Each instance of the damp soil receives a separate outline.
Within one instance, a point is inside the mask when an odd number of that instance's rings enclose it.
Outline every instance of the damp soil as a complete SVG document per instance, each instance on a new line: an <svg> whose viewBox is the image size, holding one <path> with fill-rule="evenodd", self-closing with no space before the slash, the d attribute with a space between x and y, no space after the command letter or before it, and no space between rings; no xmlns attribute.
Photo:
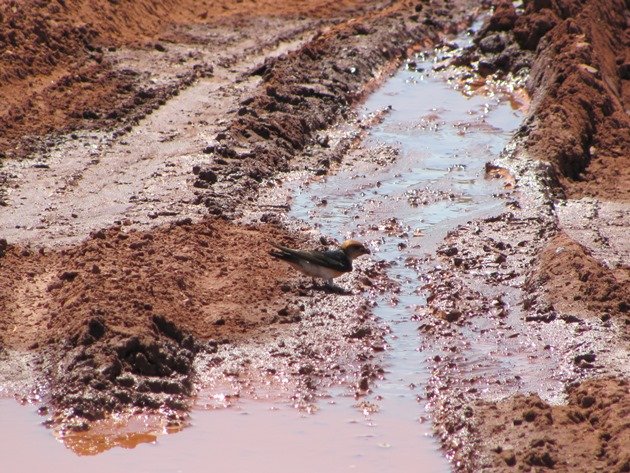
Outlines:
<svg viewBox="0 0 630 473"><path fill-rule="evenodd" d="M230 407L249 400L286 403L313 414L341 386L346 405L378 424L379 408L429 423L454 471L628 471L629 248L625 232L630 222L628 168L628 63L627 8L621 0L528 2L522 7L497 0L467 47L453 43L453 34L468 28L482 9L475 1L305 2L166 2L156 9L151 2L88 2L67 0L58 3L6 2L0 7L0 99L6 105L0 115L0 393L37 404L42 421L81 455L156 441L154 432L190 431L190 409ZM457 174L466 169L455 154L427 169L434 174L445 166L452 183L442 189L404 180L415 171L413 160L397 171L406 142L373 143L389 113L386 106L361 117L360 105L401 63L420 78L427 67L471 100L496 98L522 110L523 120L503 150L487 148L487 164L475 163L477 176L485 176L492 204L480 211ZM376 253L341 280L342 292L319 289L267 257L270 240L293 246L330 247L345 234L366 238ZM399 392L396 354L404 345L420 355L405 362L417 365L412 394ZM384 135L413 137L414 130L439 132L443 111L437 102L433 112ZM343 215L379 219L402 200L414 227L392 220L346 226ZM345 172L349 180L331 194L300 200L300 183L343 182ZM382 187L383 203L374 198L363 208L353 208L343 190L358 187L359 198ZM455 133L493 132L492 123L470 119L455 127ZM435 232L430 231L434 207L453 221ZM141 418L154 427L130 433ZM440 59L423 65L434 46ZM426 152L413 159L436 159L436 151ZM298 213L314 206L313 219ZM414 275L397 273L397 263Z"/></svg>

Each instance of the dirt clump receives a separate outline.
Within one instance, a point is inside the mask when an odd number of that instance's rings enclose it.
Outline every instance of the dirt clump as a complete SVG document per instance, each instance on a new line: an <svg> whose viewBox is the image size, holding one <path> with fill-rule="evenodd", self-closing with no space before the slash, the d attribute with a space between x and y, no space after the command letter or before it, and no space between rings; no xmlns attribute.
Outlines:
<svg viewBox="0 0 630 473"><path fill-rule="evenodd" d="M483 446L492 453L480 462L480 469L491 472L516 471L531 471L535 468L563 472L591 472L595 471L622 472L630 470L630 453L627 448L630 443L630 430L626 418L630 410L630 397L627 380L611 378L600 378L577 383L568 389L568 400L566 405L550 405L535 395L518 395L496 403L480 403L472 407L478 414L479 423L476 427L476 434L482 443L487 443L483 439L492 438L491 444Z"/></svg>
<svg viewBox="0 0 630 473"><path fill-rule="evenodd" d="M509 73L516 75L528 73L531 66L533 55L531 51L521 48L516 40L513 30L519 16L512 2L502 2L495 4L494 13L487 18L478 32L474 36L473 45L467 48L453 60L454 65L470 67L483 77L491 75L502 77Z"/></svg>
<svg viewBox="0 0 630 473"><path fill-rule="evenodd" d="M630 318L630 278L619 281L613 272L591 256L586 248L571 239L565 234L561 233L546 244L539 257L539 266L532 275L536 275L526 283L531 293L537 288L542 288L548 301L562 313L577 316L595 316L606 320L612 317ZM630 320L625 324L630 325Z"/></svg>
<svg viewBox="0 0 630 473"><path fill-rule="evenodd" d="M288 238L280 229L268 226L245 228L220 220L209 220L195 225L185 221L147 232L125 231L123 226L96 232L81 245L58 251L34 251L28 248L10 247L0 261L0 343L4 350L17 351L31 350L40 354L40 368L48 378L55 415L67 428L86 429L87 423L130 405L146 408L165 407L186 410L192 391L192 364L196 353L202 349L206 352L216 351L217 345L270 319L284 304L276 277L284 277L286 268L271 266L266 254L268 239Z"/></svg>

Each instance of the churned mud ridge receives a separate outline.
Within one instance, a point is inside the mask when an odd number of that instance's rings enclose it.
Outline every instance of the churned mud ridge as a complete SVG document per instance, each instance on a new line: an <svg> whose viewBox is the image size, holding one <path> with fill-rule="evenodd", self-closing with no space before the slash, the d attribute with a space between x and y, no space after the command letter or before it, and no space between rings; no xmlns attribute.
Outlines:
<svg viewBox="0 0 630 473"><path fill-rule="evenodd" d="M630 408L629 388L627 379L601 378L568 387L568 401L563 405L550 405L535 395L528 396L520 395L495 403L478 403L473 406L479 420L476 433L481 438L493 439L495 444L490 443L478 465L481 471L532 471L536 468L545 470L575 472L581 471L622 472L630 471L630 430L627 425L627 418Z"/></svg>
<svg viewBox="0 0 630 473"><path fill-rule="evenodd" d="M194 224L184 221L150 232L127 231L120 227L98 231L82 244L59 251L36 251L26 247L8 247L0 262L2 285L0 297L2 308L0 342L6 363L19 362L21 352L37 352L39 359L35 376L49 394L44 397L52 404L53 422L63 421L65 427L88 428L85 422L101 418L126 406L149 408L166 407L183 410L187 407L192 393L193 358L202 347L205 352L216 351L218 343L271 319L273 314L284 306L283 293L273 277L286 277L285 267L270 267L265 241L286 237L281 230L273 227L245 228L219 220Z"/></svg>
<svg viewBox="0 0 630 473"><path fill-rule="evenodd" d="M86 242L61 250L41 250L4 244L0 267L0 355L4 364L0 374L4 393L23 395L27 388L44 404L41 413L48 415L47 423L62 434L90 429L92 423L114 413L159 412L173 429L184 425L197 387L227 394L227 399L264 396L258 391L273 392L273 400L291 401L301 408L316 409L316 400L330 386L345 382L351 390L364 393L382 372L373 359L384 350L384 331L372 317L370 307L359 292L378 287L379 264L367 264L358 269L350 282L360 290L334 296L297 280L289 267L268 257L269 240L295 246L307 244L274 225L244 226L218 219L192 224L188 219L149 231L135 231L123 226L95 232ZM357 281L367 273L375 283L364 287ZM15 372L29 373L30 377L15 377Z"/></svg>
<svg viewBox="0 0 630 473"><path fill-rule="evenodd" d="M218 181L201 199L213 214L233 210L237 202L254 194L261 180L275 172L288 170L292 158L310 143L328 147L327 138L317 134L347 115L352 105L370 90L369 85L377 82L388 68L399 63L412 46L433 44L446 29L456 30L458 26L467 24L472 13L465 2L448 8L441 2L395 2L391 7L353 19L322 33L297 51L268 61L251 72L255 75L262 75L262 82L254 94L241 101L236 117L209 147L211 161L210 166ZM324 160L316 165L324 174L331 163ZM225 186L231 186L233 199L225 200Z"/></svg>
<svg viewBox="0 0 630 473"><path fill-rule="evenodd" d="M144 115L163 102L174 90L166 91L148 85L148 79L128 71L117 71L109 53L125 47L141 48L166 52L171 41L181 42L185 35L171 31L179 26L201 24L217 27L238 28L239 23L265 16L293 19L306 15L316 21L336 21L373 8L379 5L362 5L351 0L336 2L317 0L292 5L262 0L254 3L193 1L156 3L145 0L126 2L68 0L63 2L5 1L0 7L0 25L3 31L0 40L0 97L6 106L0 117L0 156L26 156L42 145L36 137L55 132L66 132L79 129L96 129L112 125L138 108L145 108ZM191 83L198 71L192 69L183 75L177 90ZM203 63L193 69L211 70ZM131 113L137 118L143 113Z"/></svg>
<svg viewBox="0 0 630 473"><path fill-rule="evenodd" d="M588 250L559 231L550 198L549 169L530 160L519 173L514 166L517 187L506 196L506 210L497 216L470 222L449 233L438 252L439 264L425 275L423 289L428 292L427 307L418 312L420 327L431 347L439 353L433 358L433 376L428 388L437 432L447 450L452 454L457 471L528 471L533 467L553 468L559 471L599 471L595 468L607 463L616 467L611 471L624 471L626 459L622 448L609 448L603 454L587 449L593 456L576 467L573 440L577 427L565 428L564 423L578 424L584 421L584 415L565 419L562 415L581 403L572 396L593 386L619 386L614 389L600 389L598 400L606 414L606 428L598 424L601 414L593 413L593 428L581 432L579 441L599 446L607 431L615 445L622 445L628 429L623 417L630 394L627 389L628 369L628 282L617 279L612 270L590 256ZM547 423L547 430L520 427L522 422L531 423L536 415L529 412L534 404L550 414L538 421Z"/></svg>
<svg viewBox="0 0 630 473"><path fill-rule="evenodd" d="M630 157L627 150L630 145L628 106L630 98L630 42L627 25L627 3L621 0L586 1L554 0L546 2L526 2L523 10L518 10L509 2L497 2L495 13L482 29L476 40L476 51L466 56L468 61L477 60L476 67L482 74L515 72L531 66L527 89L531 97L531 105L520 133L524 138L524 145L532 157L552 163L563 190L571 197L593 196L609 199L628 201L630 189Z"/></svg>
<svg viewBox="0 0 630 473"><path fill-rule="evenodd" d="M630 328L630 280L618 278L612 271L590 254L589 250L562 232L548 242L540 254L535 270L526 284L530 293L541 289L545 293L544 298L554 307L565 313L573 313L573 318L598 317L605 321L614 316Z"/></svg>
<svg viewBox="0 0 630 473"><path fill-rule="evenodd" d="M628 118L625 109L624 49L617 46L626 42L623 2L527 2L521 11L508 2L497 2L494 15L483 24L472 47L452 62L469 67L487 80L522 78L532 67L526 86L532 100L524 123L496 162L486 166L487 178L506 178L505 209L494 217L468 222L448 234L438 252L438 264L423 277L423 288L428 292L427 307L417 312L420 325L429 346L438 348L427 396L431 399L436 429L457 471L532 471L537 468L558 471L628 471L627 439L628 369L630 331L628 246L618 227L628 226L627 177Z"/></svg>
<svg viewBox="0 0 630 473"><path fill-rule="evenodd" d="M542 37L537 46L537 59L533 65L528 88L532 96L531 122L526 124L533 128L527 135L526 146L532 156L551 161L558 170L561 181L569 196L590 195L627 201L630 197L630 156L627 151L630 145L628 106L628 66L630 62L630 40L627 27L627 4L619 0L580 2L559 1L550 12L530 7L525 12L536 23L541 16L554 27ZM560 128L564 132L549 133Z"/></svg>

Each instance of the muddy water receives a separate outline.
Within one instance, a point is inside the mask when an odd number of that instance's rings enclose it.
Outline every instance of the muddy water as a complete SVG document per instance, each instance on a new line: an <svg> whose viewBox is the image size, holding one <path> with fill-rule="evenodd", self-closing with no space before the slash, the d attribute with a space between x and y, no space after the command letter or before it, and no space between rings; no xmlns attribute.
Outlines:
<svg viewBox="0 0 630 473"><path fill-rule="evenodd" d="M154 471L281 471L319 472L324 471L404 472L408 471L447 472L450 468L431 433L430 408L423 394L430 372L424 361L433 357L429 349L424 349L413 318L415 309L425 303L420 276L409 262L429 256L448 230L471 219L498 213L505 202L495 196L503 192L498 183L484 179L484 164L498 154L521 119L507 101L493 95L467 97L458 91L447 70L434 72L440 58L418 56L414 70L403 68L366 102L361 112L367 114L391 107L384 121L373 129L368 139L348 159L335 175L323 180L294 187L291 216L318 228L322 234L341 238L353 236L369 242L375 257L392 263L387 273L400 289L396 294L376 295L376 314L391 327L388 350L384 354L385 377L372 385L372 392L359 403L344 387L320 402L317 414L303 414L289 406L245 399L229 409L193 411L190 427L173 436L162 436L165 430L149 420L117 442L134 452L122 448L106 449L98 456L79 456L60 445L50 432L42 429L33 405L16 409L14 401L0 400L1 442L8 471L35 471L52 464L65 471ZM101 440L92 438L83 453L95 453ZM27 454L35 443L39 455Z"/></svg>
<svg viewBox="0 0 630 473"><path fill-rule="evenodd" d="M429 348L420 353L418 347L423 345L417 331L418 325L413 319L414 309L426 303L421 290L422 275L417 273L415 261L426 260L449 230L466 221L499 213L504 206L502 183L486 180L483 166L499 154L520 122L520 115L503 95L474 95L467 97L455 89L460 88L457 81L449 77L448 70L438 73L440 57L419 57L413 70L402 70L387 82L384 87L367 101L362 112L369 115L385 107L391 107L390 113L363 144L363 149L354 153L357 161L324 181L297 188L291 215L318 227L321 233L342 239L352 237L370 242L375 257L393 263L388 275L398 283L400 293L379 298L375 313L391 326L390 346L385 360L386 376L375 389L370 401L378 405L379 412L371 416L380 426L375 431L398 448L392 459L402 454L411 459L400 471L411 471L414 465L432 464L426 471L444 471L448 469L444 462L440 463L426 424L413 426L413 430L426 433L422 438L409 442L409 425L430 415L430 406L422 397L429 374L424 360L434 357ZM365 161L361 155L373 154L374 149L392 147L399 152L393 163L384 166L377 153L373 163ZM368 461L361 469L376 472Z"/></svg>

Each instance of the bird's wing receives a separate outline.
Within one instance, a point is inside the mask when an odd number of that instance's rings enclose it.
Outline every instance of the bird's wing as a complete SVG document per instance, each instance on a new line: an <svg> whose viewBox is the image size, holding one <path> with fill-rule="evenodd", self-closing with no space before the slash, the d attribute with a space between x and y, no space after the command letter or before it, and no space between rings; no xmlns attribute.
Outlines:
<svg viewBox="0 0 630 473"><path fill-rule="evenodd" d="M305 251L302 257L308 261L318 265L338 271L343 272L352 271L352 266L351 262L345 253L341 250L329 250L324 252L314 251Z"/></svg>
<svg viewBox="0 0 630 473"><path fill-rule="evenodd" d="M343 272L351 271L352 267L351 262L343 251L339 250L331 250L322 252L318 251L313 251L295 250L272 243L277 248L282 252L280 253L274 252L272 255L288 261L292 261L296 262L300 260L306 261L320 266Z"/></svg>

